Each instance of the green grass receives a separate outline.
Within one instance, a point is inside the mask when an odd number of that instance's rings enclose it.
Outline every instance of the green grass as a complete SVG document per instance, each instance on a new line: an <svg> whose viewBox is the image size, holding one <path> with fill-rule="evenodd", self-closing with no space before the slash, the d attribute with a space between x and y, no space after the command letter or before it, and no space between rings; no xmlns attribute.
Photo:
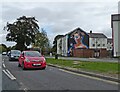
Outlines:
<svg viewBox="0 0 120 92"><path fill-rule="evenodd" d="M118 63L103 62L96 62L82 61L78 61L68 60L56 59L48 58L46 59L47 63L58 65L65 67L67 67L79 69L90 70L91 71L102 72L107 73L105 72L110 73L118 74ZM75 61L77 64L74 64Z"/></svg>

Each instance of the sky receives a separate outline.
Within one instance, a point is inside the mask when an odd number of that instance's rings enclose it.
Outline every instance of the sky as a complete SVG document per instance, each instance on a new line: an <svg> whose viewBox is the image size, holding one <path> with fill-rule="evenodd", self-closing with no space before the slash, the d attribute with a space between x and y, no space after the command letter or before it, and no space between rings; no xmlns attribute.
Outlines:
<svg viewBox="0 0 120 92"><path fill-rule="evenodd" d="M69 32L79 27L88 33L89 33L91 29L93 33L103 33L109 38L113 37L112 36L111 21L111 14L117 14L118 12L118 1L120 0L100 0L102 1L94 0L33 0L25 0L27 1L22 0L18 1L19 0L14 0L8 1L10 0L3 0L5 1L0 1L0 17L1 15L0 22L0 43L6 44L8 46L12 46L16 44L13 42L7 42L5 38L7 33L4 29L3 31L3 29L7 22L12 23L16 21L16 19L24 15L25 16L34 16L38 21L39 27L44 29L47 33L49 39L52 45L54 38L57 35L64 35Z"/></svg>

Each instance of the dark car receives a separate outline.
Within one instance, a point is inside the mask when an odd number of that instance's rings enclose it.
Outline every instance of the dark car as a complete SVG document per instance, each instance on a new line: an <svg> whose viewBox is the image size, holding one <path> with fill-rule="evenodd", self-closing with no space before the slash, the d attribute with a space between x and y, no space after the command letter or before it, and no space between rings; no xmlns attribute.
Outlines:
<svg viewBox="0 0 120 92"><path fill-rule="evenodd" d="M20 50L11 50L9 53L8 58L9 56L9 61L14 60L18 60L19 56L20 56L21 52Z"/></svg>
<svg viewBox="0 0 120 92"><path fill-rule="evenodd" d="M6 55L7 53L8 52L3 52L2 55Z"/></svg>
<svg viewBox="0 0 120 92"><path fill-rule="evenodd" d="M7 53L7 56L9 56L10 52L9 50Z"/></svg>

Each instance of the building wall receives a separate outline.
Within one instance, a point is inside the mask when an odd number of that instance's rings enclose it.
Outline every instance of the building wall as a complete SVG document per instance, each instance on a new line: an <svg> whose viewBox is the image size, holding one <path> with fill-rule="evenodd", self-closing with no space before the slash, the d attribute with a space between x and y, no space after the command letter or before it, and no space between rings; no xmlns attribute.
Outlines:
<svg viewBox="0 0 120 92"><path fill-rule="evenodd" d="M120 28L117 27L120 25L119 21L113 21L113 33L114 31L113 35L114 39L113 37L114 47L114 56L117 57L115 56L120 56L120 48L119 50L120 46L120 39L119 41L120 37L119 34L120 36L120 30L119 32Z"/></svg>
<svg viewBox="0 0 120 92"><path fill-rule="evenodd" d="M118 14L120 14L120 0L118 3Z"/></svg>
<svg viewBox="0 0 120 92"><path fill-rule="evenodd" d="M110 50L112 50L112 43L108 42L107 44L107 48L108 52Z"/></svg>
<svg viewBox="0 0 120 92"><path fill-rule="evenodd" d="M57 40L57 54L62 54L62 48L60 48L60 45L62 47L62 42L61 44L62 38L61 38Z"/></svg>
<svg viewBox="0 0 120 92"><path fill-rule="evenodd" d="M96 55L95 49L74 49L73 52L73 56L76 57L88 58L92 58L96 56L95 53ZM106 49L99 49L99 52L97 52L98 56L99 57L104 58L102 57L107 57L108 55L108 53Z"/></svg>
<svg viewBox="0 0 120 92"><path fill-rule="evenodd" d="M67 35L63 37L62 40L62 54L63 56L67 56L68 48L68 36Z"/></svg>
<svg viewBox="0 0 120 92"><path fill-rule="evenodd" d="M89 47L89 35L84 31L80 29L77 29L72 32L68 34L68 56L74 56L72 55L73 53L73 49L80 49L80 48L84 49L88 49Z"/></svg>
<svg viewBox="0 0 120 92"><path fill-rule="evenodd" d="M119 18L118 25L118 56L120 56L120 0L118 3L118 11L119 17L118 20Z"/></svg>
<svg viewBox="0 0 120 92"><path fill-rule="evenodd" d="M107 50L107 38L89 38L89 48L91 49L102 48L106 48Z"/></svg>
<svg viewBox="0 0 120 92"><path fill-rule="evenodd" d="M120 20L118 23L118 56L120 56Z"/></svg>

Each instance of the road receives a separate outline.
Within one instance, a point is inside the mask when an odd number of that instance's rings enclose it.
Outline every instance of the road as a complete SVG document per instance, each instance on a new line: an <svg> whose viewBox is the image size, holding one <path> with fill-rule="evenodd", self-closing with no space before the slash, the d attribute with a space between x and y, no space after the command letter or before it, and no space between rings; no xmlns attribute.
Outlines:
<svg viewBox="0 0 120 92"><path fill-rule="evenodd" d="M0 92L2 91L2 62L0 62ZM2 55L0 53L0 61L2 61Z"/></svg>
<svg viewBox="0 0 120 92"><path fill-rule="evenodd" d="M17 67L18 61L9 61L7 57L8 56L3 56L3 68L2 81L3 79L2 86L2 90L26 90L26 91L27 92L27 90L67 90L67 91L70 90L118 90L118 84L115 82L110 81L101 79L88 76L82 75L83 74L78 74L71 72L56 68L55 68L48 66L47 67L45 70L31 69L33 70L24 70L24 71L19 67ZM8 76L5 72L5 71L7 72L9 71L12 75L12 77L8 77Z"/></svg>

